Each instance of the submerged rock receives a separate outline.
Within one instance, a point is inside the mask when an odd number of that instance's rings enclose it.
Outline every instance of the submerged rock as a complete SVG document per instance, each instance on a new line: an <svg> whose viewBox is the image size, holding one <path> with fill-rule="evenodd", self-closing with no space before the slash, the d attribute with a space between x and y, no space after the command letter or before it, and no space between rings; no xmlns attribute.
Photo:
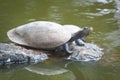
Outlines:
<svg viewBox="0 0 120 80"><path fill-rule="evenodd" d="M73 50L74 50L73 54L72 54L66 59L69 60L82 61L96 61L100 59L101 59L101 58L104 53L103 54L103 49L96 45L92 43L85 43L85 46L78 46L74 45Z"/></svg>

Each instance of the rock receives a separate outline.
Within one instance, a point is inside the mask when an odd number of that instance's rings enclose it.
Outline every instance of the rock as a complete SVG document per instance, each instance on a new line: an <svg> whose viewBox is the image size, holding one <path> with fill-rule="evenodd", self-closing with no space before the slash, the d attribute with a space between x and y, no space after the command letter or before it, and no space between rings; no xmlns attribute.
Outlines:
<svg viewBox="0 0 120 80"><path fill-rule="evenodd" d="M104 53L103 54L103 49L92 43L85 43L85 46L79 46L73 45L73 50L74 50L73 54L72 54L66 59L69 60L82 61L95 61L100 60L102 56Z"/></svg>
<svg viewBox="0 0 120 80"><path fill-rule="evenodd" d="M40 50L32 49L28 49L24 47L13 44L0 43L0 65L12 64L16 63L20 64L21 63L37 63L44 60L48 59L47 52L46 54L43 50L42 53Z"/></svg>
<svg viewBox="0 0 120 80"><path fill-rule="evenodd" d="M0 43L0 65L14 64L29 63L37 63L45 60L48 59L48 54L52 54L52 52L48 51L46 51L35 49L30 48L22 46L16 45L11 43L11 44L4 43ZM100 59L101 59L102 55L104 54L102 50L103 50L103 49L92 43L85 43L85 46L77 46L76 44L72 44L72 46L71 46L74 52L66 58L68 59L66 60L85 61L89 61L93 60L96 61ZM55 54L57 54L56 52Z"/></svg>

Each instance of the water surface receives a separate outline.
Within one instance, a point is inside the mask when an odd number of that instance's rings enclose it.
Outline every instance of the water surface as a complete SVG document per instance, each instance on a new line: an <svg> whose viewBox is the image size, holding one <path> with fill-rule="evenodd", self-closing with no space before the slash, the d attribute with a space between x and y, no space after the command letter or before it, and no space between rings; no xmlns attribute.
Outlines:
<svg viewBox="0 0 120 80"><path fill-rule="evenodd" d="M69 61L65 61L64 59L58 58L53 58L44 62L37 64L38 71L41 71L41 66L44 71L43 66L48 66L57 67L64 70L64 69L68 71L60 74L52 75L43 75L28 71L24 67L28 66L26 65L13 65L11 68L7 67L6 69L2 67L0 69L0 80L52 80L119 80L120 78L120 1L118 0L0 0L0 42L10 42L6 35L6 32L10 29L29 22L41 20L49 21L53 21L62 24L71 24L76 25L82 27L88 26L93 27L93 31L90 36L85 40L92 42L93 42L103 48L104 48L104 52L105 54L100 61L94 62L73 62L69 63ZM50 69L49 67L45 67L45 69ZM69 64L66 66L64 65Z"/></svg>

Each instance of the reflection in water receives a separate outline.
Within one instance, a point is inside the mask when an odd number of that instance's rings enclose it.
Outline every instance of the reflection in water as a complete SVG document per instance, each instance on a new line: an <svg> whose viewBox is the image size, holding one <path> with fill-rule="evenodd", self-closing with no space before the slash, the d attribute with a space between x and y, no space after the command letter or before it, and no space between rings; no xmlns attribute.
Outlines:
<svg viewBox="0 0 120 80"><path fill-rule="evenodd" d="M95 2L107 4L112 2L114 0L73 0L73 2L72 2L74 6L87 6L94 5Z"/></svg>
<svg viewBox="0 0 120 80"><path fill-rule="evenodd" d="M107 53L111 51L112 49L113 51L116 47L120 47L120 29L117 30L110 33L107 34L109 35L105 38L109 41L111 42L108 44L108 46Z"/></svg>
<svg viewBox="0 0 120 80"><path fill-rule="evenodd" d="M96 65L95 67L94 63L90 62L92 63L82 63L82 67L78 67L77 67L80 72L81 70L81 72L84 76L85 80L102 80L101 78L101 74L100 76L98 71L100 70L97 70ZM80 64L79 63L75 63L76 67L78 65L79 66ZM100 79L98 79L98 78L99 78Z"/></svg>
<svg viewBox="0 0 120 80"><path fill-rule="evenodd" d="M47 77L47 76L52 77L52 79L50 79L48 80L53 80L53 79L54 78L54 80L72 80L76 80L76 78L72 71L59 67L55 66L57 65L45 64L35 64L37 65L33 65L26 67L25 68L25 69L33 74L35 73L39 75L39 76L43 76L45 80ZM45 75L46 77L44 77ZM52 76L56 76L54 77Z"/></svg>
<svg viewBox="0 0 120 80"><path fill-rule="evenodd" d="M114 0L98 0L96 1L102 3L106 4L112 2Z"/></svg>
<svg viewBox="0 0 120 80"><path fill-rule="evenodd" d="M35 7L36 3L36 2L32 0L25 0L25 10L24 14L26 15L26 18L28 18L32 16L33 16L34 13L32 13L36 11L36 5ZM37 19L31 18L27 21L35 21Z"/></svg>
<svg viewBox="0 0 120 80"><path fill-rule="evenodd" d="M94 13L82 13L90 16L102 16L112 13L116 12L115 11L114 9L96 9L100 12Z"/></svg>
<svg viewBox="0 0 120 80"><path fill-rule="evenodd" d="M31 72L36 73L42 75L55 75L71 72L69 70L62 68L49 64L50 65L46 64L34 64L36 65L31 65L27 67L25 67L25 69Z"/></svg>
<svg viewBox="0 0 120 80"><path fill-rule="evenodd" d="M54 67L54 65L52 69L50 68L42 68L39 66L35 67L37 66L28 66L30 67L26 67L25 69L31 72L36 73L42 75L55 75L62 74L68 72L68 70L62 68Z"/></svg>
<svg viewBox="0 0 120 80"><path fill-rule="evenodd" d="M26 12L28 15L30 10L31 11L35 9L36 2L31 0L32 1L29 0L25 0L25 6Z"/></svg>
<svg viewBox="0 0 120 80"><path fill-rule="evenodd" d="M117 22L117 26L118 26L117 30L113 31L109 33L107 33L106 41L107 39L110 43L109 42L107 53L113 50L117 47L120 47L120 1L119 0L115 0L116 4L115 2L116 6L116 9L118 10L115 11L114 18Z"/></svg>
<svg viewBox="0 0 120 80"><path fill-rule="evenodd" d="M117 23L120 30L120 0L115 0L115 2L116 6L115 6L117 10L115 13L114 17L117 21Z"/></svg>
<svg viewBox="0 0 120 80"><path fill-rule="evenodd" d="M87 6L95 4L91 1L95 1L93 0L73 0L72 3L74 7L83 6Z"/></svg>
<svg viewBox="0 0 120 80"><path fill-rule="evenodd" d="M77 61L76 63L72 64L75 68L76 65L77 70L81 72L84 76L84 80L116 80L120 78L120 77L115 75L114 73L119 74L119 67L115 67L111 66L107 67L109 66L105 66L97 64L97 61L96 63L94 62L90 62L86 63L82 62L81 63L80 65Z"/></svg>
<svg viewBox="0 0 120 80"><path fill-rule="evenodd" d="M28 66L28 64L16 64L18 65L14 64L12 65L0 66L0 74L7 73L11 73L17 70L22 69L26 66Z"/></svg>
<svg viewBox="0 0 120 80"><path fill-rule="evenodd" d="M51 6L49 9L49 13L48 14L51 22L53 20L56 22L61 21L63 19L62 12L61 12L59 7L57 6Z"/></svg>

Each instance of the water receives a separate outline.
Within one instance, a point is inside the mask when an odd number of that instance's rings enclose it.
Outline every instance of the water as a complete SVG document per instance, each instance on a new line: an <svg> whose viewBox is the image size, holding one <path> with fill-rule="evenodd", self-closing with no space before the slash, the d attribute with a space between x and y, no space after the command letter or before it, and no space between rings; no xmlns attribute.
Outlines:
<svg viewBox="0 0 120 80"><path fill-rule="evenodd" d="M62 24L70 24L77 25L81 27L89 26L94 28L93 33L92 31L91 35L85 40L90 41L95 43L103 48L104 48L104 52L105 54L100 61L94 62L70 62L60 58L53 58L44 62L34 65L38 68L33 68L38 70L36 71L41 71L47 73L47 74L51 71L55 72L53 68L58 68L58 70L65 70L68 72L64 72L60 74L49 75L44 75L36 73L35 74L35 69L33 73L25 69L24 67L28 66L26 65L13 65L10 69L8 65L7 68L1 67L0 70L0 80L26 80L24 79L31 80L119 80L120 78L120 35L120 1L118 0L11 0L0 0L0 42L10 42L6 35L6 32L10 29L23 24L34 21L41 20L53 21ZM51 69L49 66L51 66L52 70Z"/></svg>

